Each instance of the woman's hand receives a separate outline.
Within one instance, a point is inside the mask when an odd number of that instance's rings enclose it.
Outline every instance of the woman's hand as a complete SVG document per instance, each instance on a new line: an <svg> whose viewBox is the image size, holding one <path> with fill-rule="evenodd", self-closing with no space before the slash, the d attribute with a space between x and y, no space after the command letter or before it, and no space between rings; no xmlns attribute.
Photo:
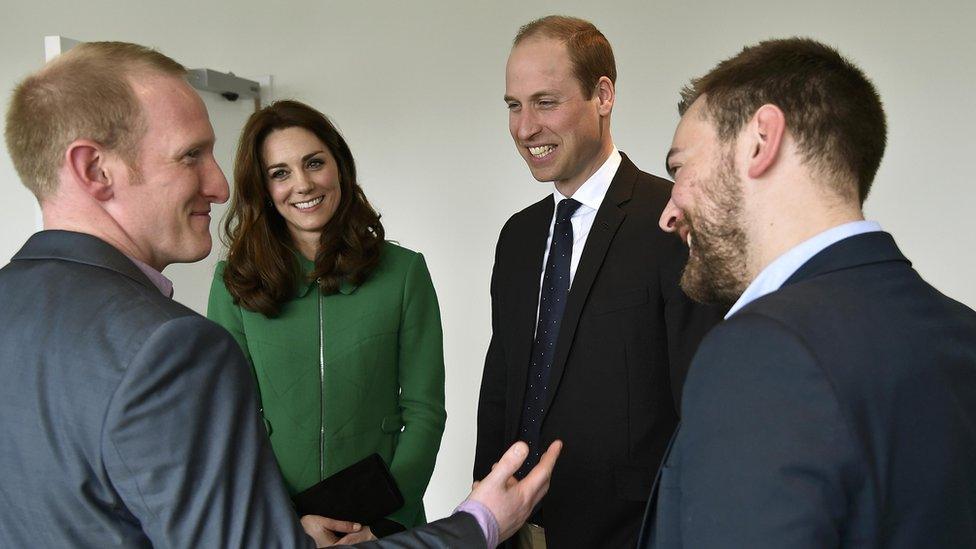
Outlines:
<svg viewBox="0 0 976 549"><path fill-rule="evenodd" d="M326 547L334 545L347 539L351 535L359 534L362 530L370 531L368 527L363 529L361 525L357 523L346 521L342 521L315 515L306 515L301 517L300 521L303 528L308 535L313 538L317 547ZM363 540L376 538L375 537L363 538ZM345 537L339 538L343 534L347 534Z"/></svg>

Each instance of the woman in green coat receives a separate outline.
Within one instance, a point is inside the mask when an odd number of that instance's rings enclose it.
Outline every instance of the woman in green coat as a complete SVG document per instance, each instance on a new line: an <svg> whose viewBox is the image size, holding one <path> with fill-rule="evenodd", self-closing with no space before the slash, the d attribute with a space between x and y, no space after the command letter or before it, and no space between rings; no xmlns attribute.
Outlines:
<svg viewBox="0 0 976 549"><path fill-rule="evenodd" d="M344 139L324 115L302 103L281 100L253 114L245 125L237 153L233 198L224 228L229 246L228 260L217 265L207 315L231 332L252 364L260 395L265 424L287 488L294 495L375 451L386 461L404 497L405 505L386 519L339 541L353 543L424 523L423 496L432 473L445 422L442 336L437 299L422 255L385 241L383 226L357 182L354 161Z"/></svg>

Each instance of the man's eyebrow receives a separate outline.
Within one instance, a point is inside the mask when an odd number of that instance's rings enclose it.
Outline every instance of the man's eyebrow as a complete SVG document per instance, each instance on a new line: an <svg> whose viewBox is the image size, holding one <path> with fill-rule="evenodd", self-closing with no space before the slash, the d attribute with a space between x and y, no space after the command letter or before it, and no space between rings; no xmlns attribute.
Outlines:
<svg viewBox="0 0 976 549"><path fill-rule="evenodd" d="M555 89L545 89L534 93L531 97L534 99L542 96L551 95L559 95L559 91Z"/></svg>
<svg viewBox="0 0 976 549"><path fill-rule="evenodd" d="M674 170L670 164L670 158L675 154L680 152L680 148L672 148L666 153L665 165L666 171L670 177L674 178Z"/></svg>
<svg viewBox="0 0 976 549"><path fill-rule="evenodd" d="M215 144L215 138L206 138L192 143L184 147L177 152L176 158L182 158L192 151L199 149L203 149L211 147Z"/></svg>
<svg viewBox="0 0 976 549"><path fill-rule="evenodd" d="M553 89L547 89L536 92L529 97L530 100L537 100L541 97L546 96L558 96L560 91ZM509 95L505 95L503 100L507 103L512 102L520 102L514 97Z"/></svg>

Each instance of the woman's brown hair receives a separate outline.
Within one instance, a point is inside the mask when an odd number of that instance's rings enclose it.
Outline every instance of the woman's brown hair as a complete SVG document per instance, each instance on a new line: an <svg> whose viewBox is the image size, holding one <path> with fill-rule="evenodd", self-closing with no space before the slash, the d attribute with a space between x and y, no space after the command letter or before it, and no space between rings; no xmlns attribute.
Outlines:
<svg viewBox="0 0 976 549"><path fill-rule="evenodd" d="M251 115L244 127L238 147L234 169L235 186L229 212L224 224L224 240L230 249L222 280L236 304L269 317L277 317L283 304L293 298L299 285L318 279L321 291L327 295L337 292L343 280L356 285L364 282L378 265L385 234L378 213L372 208L357 181L354 160L346 142L326 116L300 101L276 101ZM266 138L271 132L292 127L304 128L316 135L328 148L337 163L341 197L335 213L323 229L313 271L309 279L305 279L284 220L271 202L261 157L261 149Z"/></svg>

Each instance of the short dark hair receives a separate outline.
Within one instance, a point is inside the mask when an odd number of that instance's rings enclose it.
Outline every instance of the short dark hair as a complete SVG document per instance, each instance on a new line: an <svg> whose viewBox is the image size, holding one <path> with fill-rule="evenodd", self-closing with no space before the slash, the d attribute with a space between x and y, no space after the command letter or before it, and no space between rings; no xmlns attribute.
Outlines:
<svg viewBox="0 0 976 549"><path fill-rule="evenodd" d="M705 96L704 115L715 123L720 141L730 141L763 104L774 104L784 112L788 127L806 161L830 174L836 175L841 182L835 190L843 196L853 196L854 190L863 205L883 156L886 143L886 122L881 100L874 86L861 70L831 47L811 39L795 37L760 42L721 62L704 76L693 80L682 90L678 110L682 116L700 96Z"/></svg>
<svg viewBox="0 0 976 549"><path fill-rule="evenodd" d="M307 282L291 247L293 243L284 219L271 202L260 152L265 140L272 131L297 127L311 131L327 147L337 163L341 196L336 211L323 230L311 280L318 280L321 291L326 294L337 293L342 280L361 285L378 266L385 235L380 216L370 204L357 180L354 160L346 141L327 117L315 109L299 101L281 100L253 113L245 124L239 143L234 168L234 188L229 212L224 224L224 237L229 248L223 280L235 302L246 309L275 318L285 303L293 298L296 286Z"/></svg>
<svg viewBox="0 0 976 549"><path fill-rule="evenodd" d="M561 41L566 45L569 57L573 66L574 74L580 84L584 97L591 98L596 91L597 83L601 77L605 76L615 83L617 75L613 51L606 37L590 22L579 18L555 15L550 15L533 21L520 28L513 42L513 47L526 39L538 36L543 36Z"/></svg>

